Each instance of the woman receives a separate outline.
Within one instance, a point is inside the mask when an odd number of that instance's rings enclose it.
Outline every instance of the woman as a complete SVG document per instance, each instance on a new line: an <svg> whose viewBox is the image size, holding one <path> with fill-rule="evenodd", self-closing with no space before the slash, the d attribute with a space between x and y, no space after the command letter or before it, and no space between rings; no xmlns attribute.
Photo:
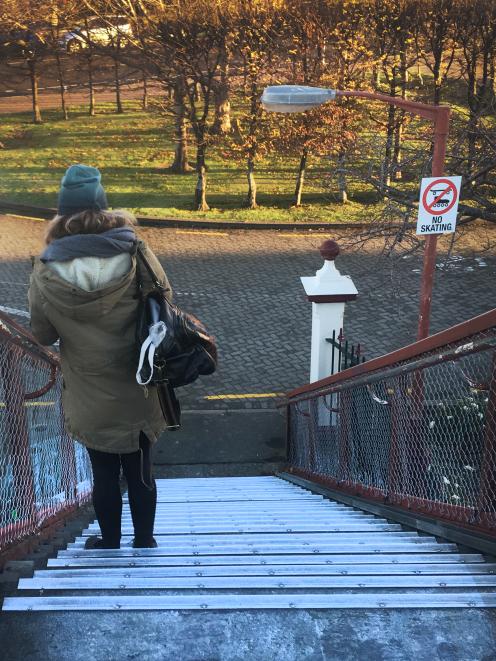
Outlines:
<svg viewBox="0 0 496 661"><path fill-rule="evenodd" d="M84 548L120 548L122 501L119 485L121 465L128 484L129 501L134 529L133 547L152 548L157 546L153 533L157 494L152 472L151 447L165 425L155 388L147 391L136 383L136 360L135 331L137 311L136 252L138 243L171 298L172 291L160 263L144 242L137 240L133 227L136 221L127 211L109 211L99 170L83 165L72 165L62 179L58 202L58 212L47 228L45 251L35 261L28 294L33 335L43 344L49 345L59 339L63 385L62 397L66 427L88 450L93 472L93 504L103 537L89 537ZM145 268L140 268L144 295L154 287Z"/></svg>

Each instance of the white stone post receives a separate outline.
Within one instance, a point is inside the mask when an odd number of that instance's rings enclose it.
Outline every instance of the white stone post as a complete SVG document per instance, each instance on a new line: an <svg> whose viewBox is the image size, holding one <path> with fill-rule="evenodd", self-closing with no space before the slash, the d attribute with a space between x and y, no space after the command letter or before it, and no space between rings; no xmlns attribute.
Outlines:
<svg viewBox="0 0 496 661"><path fill-rule="evenodd" d="M339 253L339 247L337 243L331 240L325 240L320 247L320 253L325 260L323 267L317 271L315 277L300 277L308 299L312 304L312 330L311 349L310 382L314 382L329 376L338 370L339 351L334 350L334 367L332 363L332 345L325 338L332 338L334 330L336 339L343 327L345 303L356 299L358 292L350 276L342 275L336 268L334 262ZM323 407L319 407L319 425L332 423L330 412ZM327 403L332 409L332 401Z"/></svg>

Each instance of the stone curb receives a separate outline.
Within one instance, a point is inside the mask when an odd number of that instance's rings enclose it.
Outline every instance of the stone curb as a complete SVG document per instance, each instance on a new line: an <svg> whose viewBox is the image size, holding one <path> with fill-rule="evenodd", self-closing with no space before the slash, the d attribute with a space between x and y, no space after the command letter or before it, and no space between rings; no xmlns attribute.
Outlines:
<svg viewBox="0 0 496 661"><path fill-rule="evenodd" d="M323 232L335 229L364 229L369 227L369 223L346 223L288 222L251 222L215 220L190 220L174 218L162 218L137 216L139 226L148 227L181 228L192 229L271 230L310 230L318 232ZM34 214L44 219L50 219L56 214L56 209L40 207L0 201L0 210L25 215Z"/></svg>

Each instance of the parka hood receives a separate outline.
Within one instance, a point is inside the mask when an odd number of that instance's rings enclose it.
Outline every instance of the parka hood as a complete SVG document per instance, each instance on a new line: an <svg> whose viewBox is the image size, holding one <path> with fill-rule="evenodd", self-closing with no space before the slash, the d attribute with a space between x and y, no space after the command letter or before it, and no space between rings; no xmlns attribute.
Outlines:
<svg viewBox="0 0 496 661"><path fill-rule="evenodd" d="M36 258L34 263L33 274L41 293L48 302L52 306L61 314L67 317L84 322L97 318L102 315L108 314L119 302L135 279L135 259L132 260L131 270L120 277L113 279L107 284L100 288L88 291L61 277L47 264Z"/></svg>

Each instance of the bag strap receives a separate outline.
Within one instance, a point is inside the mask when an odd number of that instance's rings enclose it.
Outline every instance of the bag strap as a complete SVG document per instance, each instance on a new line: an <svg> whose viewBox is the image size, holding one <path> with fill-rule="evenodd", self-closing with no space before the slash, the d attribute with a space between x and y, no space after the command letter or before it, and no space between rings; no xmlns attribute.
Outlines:
<svg viewBox="0 0 496 661"><path fill-rule="evenodd" d="M142 279L140 265L140 260L143 262L153 283L154 287L161 292L165 292L165 288L161 284L157 276L139 244L138 244L137 248L136 257L136 279L138 286L138 290L140 298L142 295L143 282Z"/></svg>

